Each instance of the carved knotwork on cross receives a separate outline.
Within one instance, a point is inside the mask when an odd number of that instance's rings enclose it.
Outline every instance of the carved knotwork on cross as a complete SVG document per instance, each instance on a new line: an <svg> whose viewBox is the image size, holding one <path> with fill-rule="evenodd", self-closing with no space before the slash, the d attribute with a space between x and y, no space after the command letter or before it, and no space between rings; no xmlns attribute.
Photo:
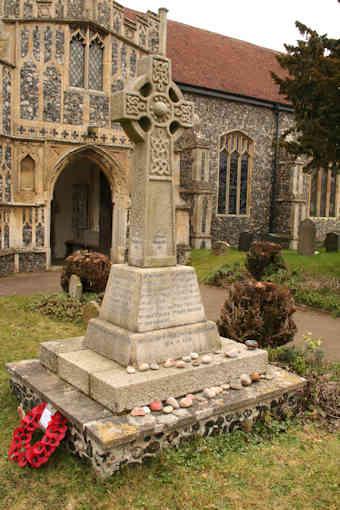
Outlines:
<svg viewBox="0 0 340 510"><path fill-rule="evenodd" d="M194 104L184 100L181 92L171 79L171 61L163 56L148 56L138 62L138 77L124 90L113 95L112 100L112 121L119 121L127 134L136 145L132 182L132 203L130 229L129 264L140 267L156 267L171 266L176 264L175 199L173 167L174 155L174 144L185 128L192 128L194 119Z"/></svg>

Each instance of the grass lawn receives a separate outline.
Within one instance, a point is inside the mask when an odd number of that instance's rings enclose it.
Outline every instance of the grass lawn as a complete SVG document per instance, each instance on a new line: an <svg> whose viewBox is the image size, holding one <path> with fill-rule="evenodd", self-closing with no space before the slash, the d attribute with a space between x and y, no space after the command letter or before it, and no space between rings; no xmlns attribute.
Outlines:
<svg viewBox="0 0 340 510"><path fill-rule="evenodd" d="M328 253L323 250L317 255L307 256L300 255L294 250L282 250L283 257L288 268L292 270L308 273L311 275L326 275L340 279L340 252L334 252ZM238 263L243 267L246 259L246 253L231 248L227 255L221 255L217 256L212 254L210 250L196 249L192 250L192 264L195 268L198 275L199 281L203 282L223 264L230 264Z"/></svg>
<svg viewBox="0 0 340 510"><path fill-rule="evenodd" d="M127 468L105 482L97 479L90 467L68 453L64 447L59 448L51 458L48 464L37 470L19 467L8 460L7 455L10 441L14 430L19 424L16 400L10 395L8 376L4 368L5 362L36 357L39 355L39 343L43 341L80 335L84 330L83 326L68 322L59 322L26 308L31 297L0 298L0 400L0 508L14 510L41 509L52 510L131 510L267 510L271 509L290 510L337 510L340 497L339 473L340 433L331 433L314 425L280 424L273 422L268 427L248 436L241 432L189 443L180 449L167 452L147 465Z"/></svg>
<svg viewBox="0 0 340 510"><path fill-rule="evenodd" d="M296 302L334 313L334 315L340 316L340 252L332 253L328 253L323 250L318 254L310 256L303 256L298 254L293 250L283 250L282 254L289 272L281 282L289 286L294 293ZM200 282L211 283L211 280L222 265L229 265L229 271L237 280L239 273L243 271L246 258L246 253L238 251L230 248L230 252L226 255L215 256L208 250L192 250L192 264L195 268ZM228 284L233 280L230 276L224 281Z"/></svg>

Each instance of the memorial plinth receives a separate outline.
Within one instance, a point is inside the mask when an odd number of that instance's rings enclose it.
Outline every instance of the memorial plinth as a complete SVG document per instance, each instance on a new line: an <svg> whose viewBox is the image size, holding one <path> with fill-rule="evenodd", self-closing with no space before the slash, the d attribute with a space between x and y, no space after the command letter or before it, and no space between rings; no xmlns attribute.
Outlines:
<svg viewBox="0 0 340 510"><path fill-rule="evenodd" d="M220 348L220 340L215 323L206 320L195 272L191 267L181 266L153 269L144 269L123 265L117 265L112 267L99 318L90 321L85 339L85 345L90 349L117 362L123 366L133 365L137 367L144 363L160 363L170 359L176 359L194 352L210 352Z"/></svg>

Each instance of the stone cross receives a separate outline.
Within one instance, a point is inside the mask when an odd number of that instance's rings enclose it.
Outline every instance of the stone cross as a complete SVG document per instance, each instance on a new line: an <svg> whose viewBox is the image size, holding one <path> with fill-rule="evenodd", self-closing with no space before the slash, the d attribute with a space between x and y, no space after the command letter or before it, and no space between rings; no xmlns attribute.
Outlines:
<svg viewBox="0 0 340 510"><path fill-rule="evenodd" d="M112 121L119 121L127 134L135 144L134 165L132 176L132 205L130 223L129 256L129 265L140 267L164 267L176 265L175 195L174 170L174 144L185 128L192 128L194 118L194 104L184 100L181 92L172 80L170 60L163 56L153 55L142 58L138 63L137 77L126 89L113 95L112 100Z"/></svg>

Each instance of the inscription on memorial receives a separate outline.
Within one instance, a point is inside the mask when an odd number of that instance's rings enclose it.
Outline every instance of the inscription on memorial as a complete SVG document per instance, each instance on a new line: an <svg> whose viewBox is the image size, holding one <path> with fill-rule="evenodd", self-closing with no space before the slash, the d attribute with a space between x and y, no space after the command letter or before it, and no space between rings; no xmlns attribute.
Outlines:
<svg viewBox="0 0 340 510"><path fill-rule="evenodd" d="M124 328L137 332L142 332L195 323L205 321L205 316L195 272L190 267L173 271L156 270L146 273L136 273L128 269L116 270L114 278L110 279L100 312L100 318Z"/></svg>
<svg viewBox="0 0 340 510"><path fill-rule="evenodd" d="M162 273L148 274L144 280L141 291L137 322L138 330L144 331L163 328L171 326L187 324L201 320L204 320L204 311L201 302L200 295L195 274L191 272L181 272L166 274Z"/></svg>

